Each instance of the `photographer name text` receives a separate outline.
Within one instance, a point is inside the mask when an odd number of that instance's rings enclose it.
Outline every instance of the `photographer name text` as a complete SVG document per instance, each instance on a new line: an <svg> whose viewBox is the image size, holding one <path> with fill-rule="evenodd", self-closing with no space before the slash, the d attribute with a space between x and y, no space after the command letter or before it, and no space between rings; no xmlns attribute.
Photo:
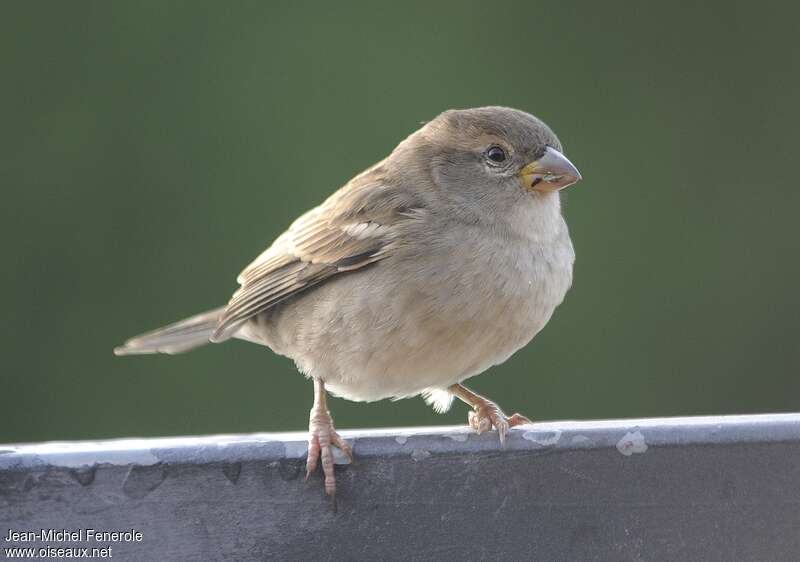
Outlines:
<svg viewBox="0 0 800 562"><path fill-rule="evenodd" d="M76 529L78 530L56 529L46 529L19 531L9 529L3 541L10 542L84 542L91 541L109 543L143 542L143 533L135 529L128 529L120 531L106 531L89 528Z"/></svg>

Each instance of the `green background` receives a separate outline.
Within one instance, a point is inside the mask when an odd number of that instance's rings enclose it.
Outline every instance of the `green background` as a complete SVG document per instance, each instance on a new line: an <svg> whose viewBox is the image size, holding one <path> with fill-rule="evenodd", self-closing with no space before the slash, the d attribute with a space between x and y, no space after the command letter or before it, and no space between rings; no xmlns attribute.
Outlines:
<svg viewBox="0 0 800 562"><path fill-rule="evenodd" d="M180 356L114 357L110 350L127 337L223 303L235 288L235 275L298 215L387 153L420 123L447 109L500 103L530 111L553 126L585 180L564 194L564 206L578 256L573 288L545 331L512 359L471 382L510 412L519 410L536 419L592 418L789 411L800 409L798 316L800 190L797 179L800 72L798 9L727 1L692 7L691 3L508 2L445 3L49 2L5 3L0 21L0 144L3 321L0 442L62 439L289 430L306 428L313 390L290 361L252 344L233 342ZM438 417L419 399L363 405L335 399L330 404L339 428L464 423L464 405Z"/></svg>

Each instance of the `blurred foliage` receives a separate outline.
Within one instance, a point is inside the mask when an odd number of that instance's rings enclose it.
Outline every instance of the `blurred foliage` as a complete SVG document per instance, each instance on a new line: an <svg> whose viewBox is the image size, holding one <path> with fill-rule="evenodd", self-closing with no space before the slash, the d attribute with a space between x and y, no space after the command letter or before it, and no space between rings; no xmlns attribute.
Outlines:
<svg viewBox="0 0 800 562"><path fill-rule="evenodd" d="M586 179L565 194L565 209L578 255L573 289L546 329L524 351L471 382L507 409L542 419L713 414L797 410L800 392L798 183L795 176L800 90L798 9L789 4L589 2L312 3L292 2L50 2L7 3L0 23L2 232L3 300L0 442L60 439L288 430L305 428L312 387L287 360L252 344L233 342L184 355L114 358L110 349L127 337L225 302L235 287L235 275L298 215L391 150L397 142L443 109L494 104L512 105L540 116L554 128ZM446 416L437 416L419 399L363 405L335 399L330 403L339 427L463 423L467 410L459 404Z"/></svg>

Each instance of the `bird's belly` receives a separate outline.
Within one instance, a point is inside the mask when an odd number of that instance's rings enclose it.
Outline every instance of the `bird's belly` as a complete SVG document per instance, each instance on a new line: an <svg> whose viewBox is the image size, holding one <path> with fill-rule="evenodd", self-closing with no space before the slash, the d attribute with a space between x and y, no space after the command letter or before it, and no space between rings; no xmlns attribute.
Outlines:
<svg viewBox="0 0 800 562"><path fill-rule="evenodd" d="M292 357L302 372L325 380L327 388L336 394L352 400L367 401L416 395L428 388L443 388L461 381L505 360L532 339L546 324L571 283L572 261L570 244L569 255L556 259L563 252L516 255L493 254L480 267L458 268L456 263L438 270L458 273L438 279L435 272L420 276L418 271L405 271L388 260L351 276L344 275L284 307L278 307L258 320L265 342L277 352Z"/></svg>

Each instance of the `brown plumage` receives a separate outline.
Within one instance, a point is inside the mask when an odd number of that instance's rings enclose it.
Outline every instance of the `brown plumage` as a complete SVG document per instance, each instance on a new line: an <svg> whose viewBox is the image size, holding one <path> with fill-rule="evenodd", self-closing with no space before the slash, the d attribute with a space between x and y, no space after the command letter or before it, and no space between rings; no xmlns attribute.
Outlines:
<svg viewBox="0 0 800 562"><path fill-rule="evenodd" d="M378 164L355 178L321 205L301 216L262 254L242 271L238 277L241 287L230 300L211 339L215 343L231 337L245 321L281 301L341 273L353 271L385 258L391 251L393 228L397 222L412 217L415 202L408 192L391 188L385 180L385 168Z"/></svg>
<svg viewBox="0 0 800 562"><path fill-rule="evenodd" d="M315 381L309 428L308 474L322 461L326 492L332 496L336 490L331 449L335 446L350 454L350 446L336 433L326 402L327 390L353 400L366 401L422 395L440 411L446 410L455 396L473 407L468 423L479 432L496 428L502 444L510 427L530 421L518 414L508 417L493 403L462 386L462 381L506 360L540 331L564 297L572 281L573 248L561 213L558 191L580 179L579 171L564 157L559 139L544 123L529 114L509 108L491 107L445 112L400 143L387 158L351 180L319 206L301 216L238 276L240 287L225 306L128 340L116 353L176 353L234 337L265 345L293 359L300 370Z"/></svg>

